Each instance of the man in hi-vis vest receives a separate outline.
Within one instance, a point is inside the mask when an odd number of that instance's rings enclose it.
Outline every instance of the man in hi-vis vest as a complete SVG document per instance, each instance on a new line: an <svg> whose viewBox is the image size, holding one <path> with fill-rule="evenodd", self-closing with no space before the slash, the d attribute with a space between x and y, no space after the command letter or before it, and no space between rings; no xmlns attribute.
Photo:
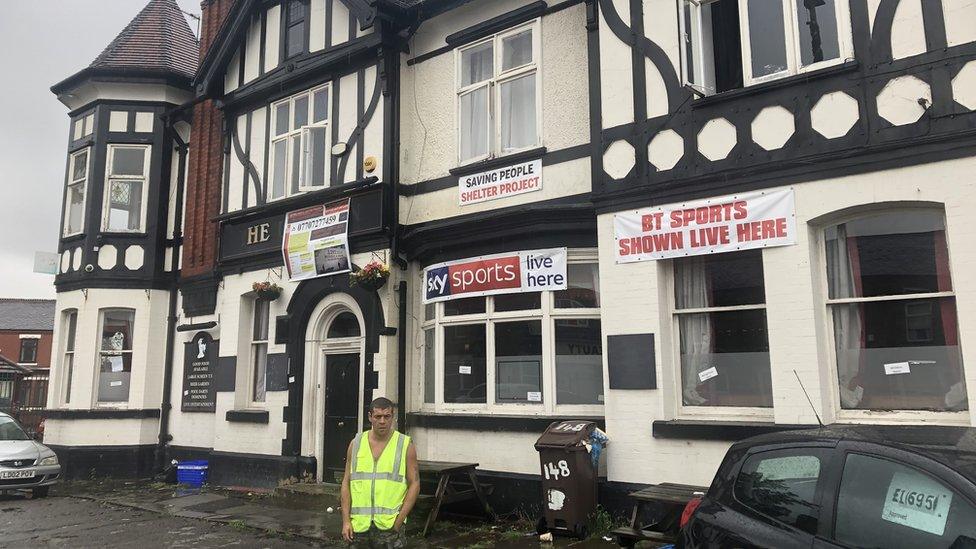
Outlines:
<svg viewBox="0 0 976 549"><path fill-rule="evenodd" d="M420 489L416 450L409 437L394 429L394 414L396 406L390 399L380 397L372 401L368 413L371 430L357 435L349 445L344 475L341 488L341 499L343 526L342 531L343 538L359 547L380 548L396 548L405 545L399 532L416 502Z"/></svg>

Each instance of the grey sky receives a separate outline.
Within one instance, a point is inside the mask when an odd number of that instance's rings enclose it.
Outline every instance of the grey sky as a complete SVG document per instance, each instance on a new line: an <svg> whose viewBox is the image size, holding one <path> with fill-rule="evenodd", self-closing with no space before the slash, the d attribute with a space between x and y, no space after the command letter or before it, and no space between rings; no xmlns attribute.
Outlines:
<svg viewBox="0 0 976 549"><path fill-rule="evenodd" d="M0 19L0 60L4 81L0 88L0 102L5 108L0 123L0 185L4 191L0 197L0 297L54 297L53 276L32 273L34 250L57 252L57 247L68 130L67 110L49 90L51 86L87 66L150 0L3 0L3 14ZM185 11L200 14L199 0L177 0ZM196 32L196 23L191 21L191 28Z"/></svg>

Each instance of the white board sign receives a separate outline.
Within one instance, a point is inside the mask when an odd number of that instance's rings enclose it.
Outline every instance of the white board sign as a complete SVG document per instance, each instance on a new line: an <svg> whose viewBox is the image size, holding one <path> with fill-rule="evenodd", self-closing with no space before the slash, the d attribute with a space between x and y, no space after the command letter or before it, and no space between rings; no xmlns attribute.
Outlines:
<svg viewBox="0 0 976 549"><path fill-rule="evenodd" d="M511 166L464 176L458 177L459 205L463 206L542 190L542 167L541 158Z"/></svg>
<svg viewBox="0 0 976 549"><path fill-rule="evenodd" d="M625 263L736 251L796 244L795 200L793 189L772 191L761 191L668 205L615 214L614 221L616 263Z"/></svg>

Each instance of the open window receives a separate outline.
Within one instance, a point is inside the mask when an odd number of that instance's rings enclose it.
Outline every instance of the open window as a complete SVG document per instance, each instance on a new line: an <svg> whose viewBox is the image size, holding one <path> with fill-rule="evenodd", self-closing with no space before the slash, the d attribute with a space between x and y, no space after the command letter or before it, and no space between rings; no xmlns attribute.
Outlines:
<svg viewBox="0 0 976 549"><path fill-rule="evenodd" d="M326 187L329 181L330 157L330 89L328 85L324 85L272 104L273 122L269 199L274 200L308 191Z"/></svg>
<svg viewBox="0 0 976 549"><path fill-rule="evenodd" d="M679 0L679 20L682 44L681 70L684 83L700 95L709 95L830 66L841 62L851 55L848 0Z"/></svg>

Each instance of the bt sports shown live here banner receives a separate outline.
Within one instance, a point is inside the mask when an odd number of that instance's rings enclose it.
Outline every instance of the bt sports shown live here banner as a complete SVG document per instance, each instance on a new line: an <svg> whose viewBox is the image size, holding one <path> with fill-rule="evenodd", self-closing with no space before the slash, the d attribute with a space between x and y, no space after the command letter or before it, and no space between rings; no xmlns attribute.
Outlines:
<svg viewBox="0 0 976 549"><path fill-rule="evenodd" d="M461 298L513 293L563 290L567 289L567 248L512 252L477 257L436 264L426 268L424 272L424 304Z"/></svg>
<svg viewBox="0 0 976 549"><path fill-rule="evenodd" d="M663 206L616 214L614 220L616 263L625 263L790 245L796 244L795 200L793 189L772 191L760 191Z"/></svg>

